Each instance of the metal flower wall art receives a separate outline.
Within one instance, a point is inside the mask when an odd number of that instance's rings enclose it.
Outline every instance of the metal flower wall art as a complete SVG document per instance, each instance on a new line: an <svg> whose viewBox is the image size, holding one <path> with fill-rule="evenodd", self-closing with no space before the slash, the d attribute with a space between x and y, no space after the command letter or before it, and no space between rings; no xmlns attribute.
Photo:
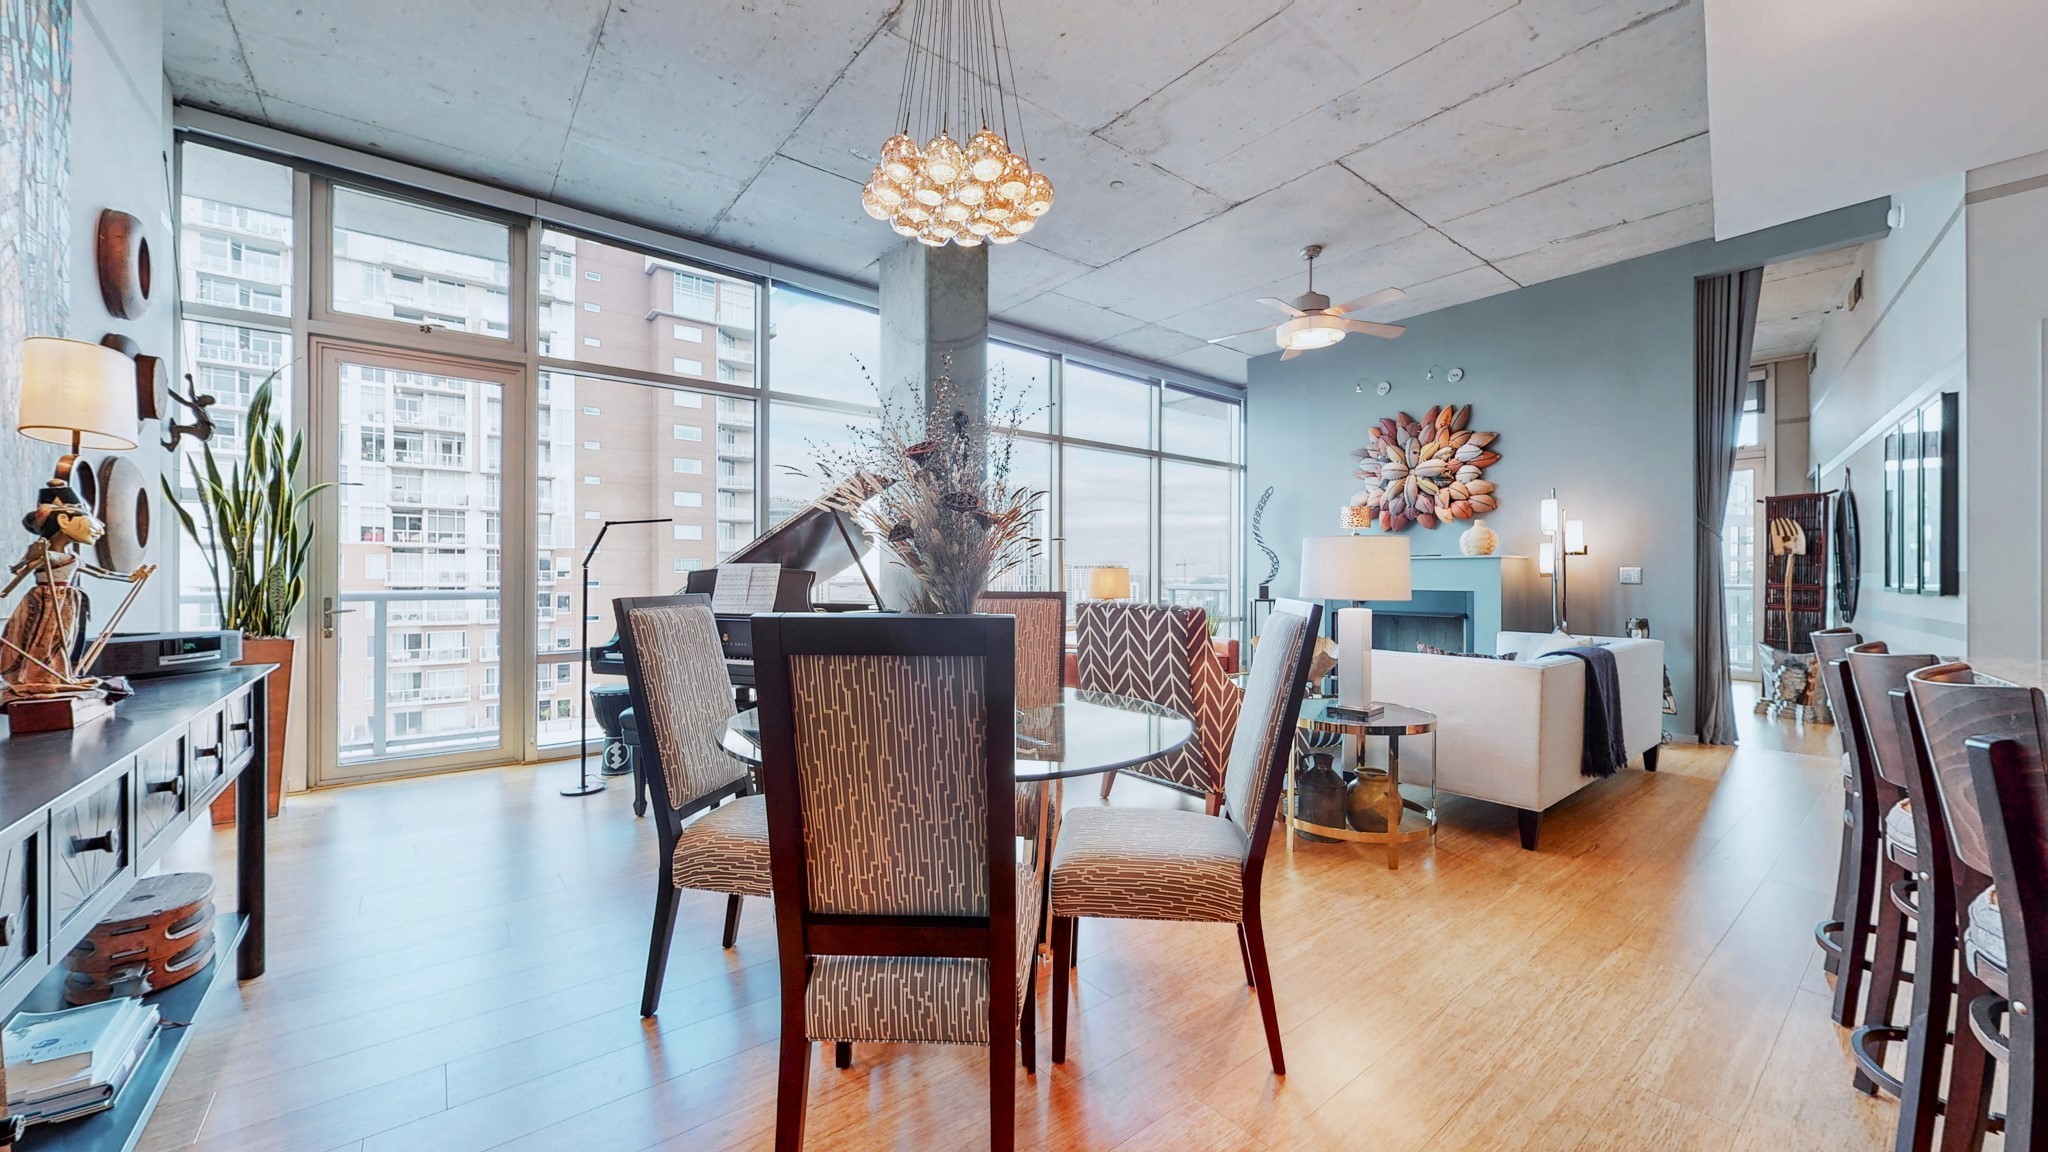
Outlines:
<svg viewBox="0 0 2048 1152"><path fill-rule="evenodd" d="M1353 473L1365 486L1351 497L1346 523L1377 524L1382 531L1399 532L1413 524L1432 529L1447 521L1472 519L1498 508L1495 484L1484 478L1484 471L1502 458L1493 448L1498 439L1498 432L1468 430L1472 406L1443 405L1430 407L1419 420L1405 412L1378 421L1370 431L1368 444L1352 453L1358 464Z"/></svg>

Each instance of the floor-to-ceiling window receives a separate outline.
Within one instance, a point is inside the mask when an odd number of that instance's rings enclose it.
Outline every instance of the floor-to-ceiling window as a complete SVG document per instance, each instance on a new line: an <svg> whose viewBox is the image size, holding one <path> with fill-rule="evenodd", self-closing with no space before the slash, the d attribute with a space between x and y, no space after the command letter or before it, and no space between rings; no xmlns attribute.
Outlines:
<svg viewBox="0 0 2048 1152"><path fill-rule="evenodd" d="M502 719L506 757L547 754L592 733L580 693L583 650L613 634L613 599L675 591L693 570L713 565L823 492L817 459L878 422L880 324L869 295L827 280L787 281L721 266L698 246L621 240L588 224L514 215L187 139L180 150L184 370L218 400L215 453L235 457L242 413L258 382L273 375L337 489L308 626L333 644L331 720L342 767L497 748ZM1039 493L1036 554L999 584L1091 596L1097 568L1128 573L1122 596L1205 606L1225 636L1240 629L1242 410L1233 393L1007 330L988 346L990 379L1008 435L998 442L1011 480ZM212 617L212 594L196 547L179 561L181 619L196 626ZM865 603L868 584L853 565L823 574L818 599ZM585 614L581 568L601 532ZM531 595L531 613L500 600Z"/></svg>

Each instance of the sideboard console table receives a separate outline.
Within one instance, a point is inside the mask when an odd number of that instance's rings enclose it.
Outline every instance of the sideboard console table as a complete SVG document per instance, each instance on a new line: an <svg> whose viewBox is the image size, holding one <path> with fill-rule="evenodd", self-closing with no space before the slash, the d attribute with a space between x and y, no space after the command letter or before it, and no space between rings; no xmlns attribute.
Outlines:
<svg viewBox="0 0 2048 1152"><path fill-rule="evenodd" d="M267 665L137 682L135 696L119 703L113 715L74 730L0 739L0 1016L62 1008L63 958L155 864L180 833L195 824L210 827L209 804L232 784L236 787L237 894L234 911L221 914L215 923L216 956L201 973L150 997L166 1025L188 1024L205 995L233 967L237 979L254 979L264 971L264 871ZM123 1152L134 1147L185 1045L189 1028L164 1027L112 1109L79 1120L33 1128L14 1146L25 1151L88 1149Z"/></svg>

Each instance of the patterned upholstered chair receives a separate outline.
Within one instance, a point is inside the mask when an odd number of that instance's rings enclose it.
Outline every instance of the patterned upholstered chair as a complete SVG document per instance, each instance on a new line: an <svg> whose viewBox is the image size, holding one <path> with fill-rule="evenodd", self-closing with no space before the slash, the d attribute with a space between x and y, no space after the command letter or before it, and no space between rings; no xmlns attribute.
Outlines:
<svg viewBox="0 0 2048 1152"><path fill-rule="evenodd" d="M1014 1148L1016 1043L1022 1042L1025 1068L1035 1068L1034 974L1046 859L1044 832L1027 842L1014 833L1014 623L1000 616L832 616L792 614L755 617L753 632L782 987L776 1147L781 1152L801 1149L812 1041L836 1041L842 1067L851 1042L972 1044L988 1046L992 1147Z"/></svg>
<svg viewBox="0 0 2048 1152"><path fill-rule="evenodd" d="M976 598L976 612L1013 615L1016 619L1016 647L1018 662L1016 677L1016 707L1028 711L1059 704L1061 698L1065 655L1066 598L1065 592L989 591Z"/></svg>
<svg viewBox="0 0 2048 1152"><path fill-rule="evenodd" d="M1988 710L1978 703L1966 706L1967 722L1953 727L1964 739L1965 758L1982 823L1994 887L1968 904L1961 931L1965 966L1988 990L1965 1004L1969 1028L1984 1049L2006 1066L2004 1148L2039 1148L2048 1138L2038 1107L2048 1100L2048 1054L2040 1051L2040 1030L2034 1026L2041 994L2048 989L2048 770L2048 701L2038 689L2000 687ZM1974 1115L1968 1104L1956 1104L1950 1116Z"/></svg>
<svg viewBox="0 0 2048 1152"><path fill-rule="evenodd" d="M723 943L728 949L735 944L743 896L770 896L770 876L765 804L753 790L750 769L719 746L718 728L734 714L733 696L708 595L686 595L615 600L619 636L641 737L661 853L656 900L641 1012L646 1017L656 1013L672 935L679 889L709 890L728 894Z"/></svg>
<svg viewBox="0 0 2048 1152"><path fill-rule="evenodd" d="M1260 896L1263 867L1322 612L1318 605L1282 600L1265 622L1224 777L1225 809L1219 816L1162 808L1080 807L1067 812L1052 866L1053 960L1053 1060L1065 1059L1067 995L1077 917L1203 921L1237 924L1247 982L1255 987L1275 1074L1284 1074L1285 1066L1262 930Z"/></svg>
<svg viewBox="0 0 2048 1152"><path fill-rule="evenodd" d="M2018 741L2025 756L2038 764L2044 710L2041 692L1977 675L1967 663L1949 663L1912 671L1906 684L1920 753L1938 811L1928 815L1943 834L1949 851L1922 853L1922 916L1905 1081L1921 1076L1939 1079L1945 1048L1949 1068L1943 1105L1943 1149L1980 1149L1990 1128L1994 1054L2009 1054L2008 1041L1995 1025L2011 1000L2027 1006L2034 997L2013 992L2000 898L2010 895L2016 907L2022 896L2017 883L1997 888L1993 877L2000 871L1972 770L1970 742ZM1902 1107L1898 1147L1925 1147L1933 1132L1932 1115L1923 1115L1917 1131L1907 1129L1912 1114ZM2018 1077L2036 1077L2030 1058L2012 1066ZM2015 1140L2008 1128L2006 1148L2036 1148L2031 1139ZM1927 897L1931 888L1947 895L1938 910ZM2032 1010L2010 1016L2017 1022ZM2003 815L1996 835L2003 839Z"/></svg>
<svg viewBox="0 0 2048 1152"><path fill-rule="evenodd" d="M1206 613L1202 608L1087 600L1076 607L1076 645L1079 688L1128 696L1171 707L1195 719L1195 737L1176 753L1128 770L1205 798L1212 816L1221 808L1225 767L1242 696L1221 669L1209 642ZM1102 796L1107 799L1117 776L1115 772L1103 774Z"/></svg>

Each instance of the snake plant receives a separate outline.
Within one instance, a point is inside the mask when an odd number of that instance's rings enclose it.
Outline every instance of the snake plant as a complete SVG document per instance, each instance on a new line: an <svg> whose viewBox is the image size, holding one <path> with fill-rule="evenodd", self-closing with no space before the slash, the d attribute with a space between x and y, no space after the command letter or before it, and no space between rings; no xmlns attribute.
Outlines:
<svg viewBox="0 0 2048 1152"><path fill-rule="evenodd" d="M221 628L238 629L249 637L284 638L305 592L304 579L313 537L305 505L328 484L301 489L297 480L303 452L303 434L289 436L273 413L274 372L256 388L243 424L244 456L223 468L210 441L203 441L200 458L188 461L200 511L200 522L179 498L168 477L160 479L165 497L204 558L212 575Z"/></svg>

